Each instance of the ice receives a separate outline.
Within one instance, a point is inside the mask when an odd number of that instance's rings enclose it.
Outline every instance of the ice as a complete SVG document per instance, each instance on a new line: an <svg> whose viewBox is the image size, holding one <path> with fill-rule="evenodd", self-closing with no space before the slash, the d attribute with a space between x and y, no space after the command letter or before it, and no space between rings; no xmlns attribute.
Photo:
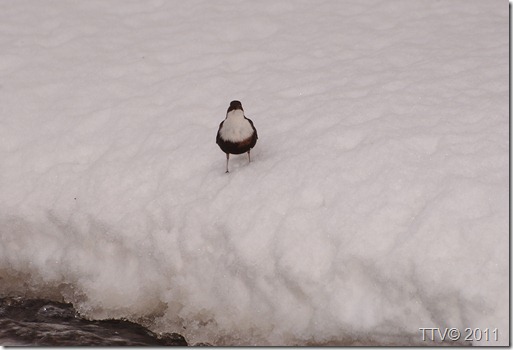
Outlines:
<svg viewBox="0 0 513 350"><path fill-rule="evenodd" d="M472 345L507 345L509 337L508 202L508 11L507 2L402 0L380 1L86 1L53 1L5 0L0 3L0 295L35 295L74 303L80 313L93 319L122 317L144 323L156 332L181 332L191 343L204 342L220 345L392 344L423 345L420 327L499 329L499 339ZM231 100L240 100L260 136L249 165L245 155L231 157L229 175L224 173L225 157L215 143L215 134Z"/></svg>

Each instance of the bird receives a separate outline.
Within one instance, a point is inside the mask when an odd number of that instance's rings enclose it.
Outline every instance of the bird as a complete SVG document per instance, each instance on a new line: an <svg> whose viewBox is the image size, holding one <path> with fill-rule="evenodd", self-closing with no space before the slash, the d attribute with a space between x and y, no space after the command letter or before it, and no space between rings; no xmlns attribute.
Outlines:
<svg viewBox="0 0 513 350"><path fill-rule="evenodd" d="M258 138L257 131L252 121L245 117L243 108L240 101L235 100L230 102L225 119L220 123L216 138L216 142L224 153L226 154L226 173L229 173L228 165L230 154L242 154L247 152L249 162L251 162L250 151L256 144Z"/></svg>

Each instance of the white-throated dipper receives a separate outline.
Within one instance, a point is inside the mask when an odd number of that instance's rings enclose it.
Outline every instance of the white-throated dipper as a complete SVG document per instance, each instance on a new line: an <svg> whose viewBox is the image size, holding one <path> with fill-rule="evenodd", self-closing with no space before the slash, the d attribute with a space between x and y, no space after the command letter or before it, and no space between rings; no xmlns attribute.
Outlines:
<svg viewBox="0 0 513 350"><path fill-rule="evenodd" d="M218 144L222 151L226 153L226 173L230 172L228 171L229 156L231 154L241 154L247 152L249 163L250 161L250 151L255 145L258 138L257 131L251 120L245 117L241 102L239 101L232 101L228 108L225 120L220 123L216 139L216 143Z"/></svg>

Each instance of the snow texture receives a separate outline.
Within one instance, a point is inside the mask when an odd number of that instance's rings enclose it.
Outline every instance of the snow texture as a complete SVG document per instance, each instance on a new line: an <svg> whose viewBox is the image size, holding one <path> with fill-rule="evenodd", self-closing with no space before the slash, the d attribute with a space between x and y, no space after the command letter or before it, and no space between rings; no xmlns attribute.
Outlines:
<svg viewBox="0 0 513 350"><path fill-rule="evenodd" d="M222 345L389 344L425 345L418 327L499 329L499 340L473 344L509 344L508 257L508 3L504 1L358 0L169 1L99 0L1 0L0 5L0 295L20 294L69 300L88 318L124 317L148 325L154 332L181 332L192 343L203 341ZM225 174L225 156L215 143L217 129L231 100L240 100L260 135L249 165L245 155L231 157L229 174Z"/></svg>

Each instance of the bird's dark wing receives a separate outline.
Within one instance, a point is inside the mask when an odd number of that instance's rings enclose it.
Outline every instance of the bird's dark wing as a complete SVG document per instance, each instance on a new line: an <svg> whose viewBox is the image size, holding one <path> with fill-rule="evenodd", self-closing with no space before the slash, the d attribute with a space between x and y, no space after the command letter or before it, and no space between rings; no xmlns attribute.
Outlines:
<svg viewBox="0 0 513 350"><path fill-rule="evenodd" d="M220 123L216 138L216 143L219 144L220 144L221 139L220 135L220 131L222 126L224 122L224 121Z"/></svg>
<svg viewBox="0 0 513 350"><path fill-rule="evenodd" d="M255 128L253 123L251 119L250 121L250 119L245 117L245 119L247 119L251 125L255 134L255 138L258 139L258 136L256 128Z"/></svg>

